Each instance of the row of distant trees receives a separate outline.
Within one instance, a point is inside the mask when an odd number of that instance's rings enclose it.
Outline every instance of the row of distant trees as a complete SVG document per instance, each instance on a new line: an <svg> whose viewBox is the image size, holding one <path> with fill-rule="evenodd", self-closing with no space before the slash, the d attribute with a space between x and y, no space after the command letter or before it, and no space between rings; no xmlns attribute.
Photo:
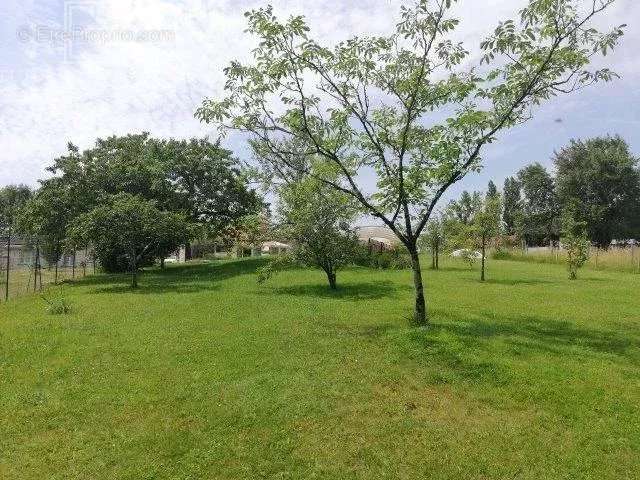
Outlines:
<svg viewBox="0 0 640 480"><path fill-rule="evenodd" d="M585 141L575 140L554 155L555 175L550 174L539 162L521 169L516 176L505 179L503 194L504 208L503 218L506 234L519 236L529 245L541 245L558 241L561 235L563 212L569 209L574 212L575 220L585 223L588 238L596 246L607 249L614 240L640 239L640 169L637 158L631 154L628 144L617 135L589 139Z"/></svg>
<svg viewBox="0 0 640 480"><path fill-rule="evenodd" d="M613 239L624 240L640 238L640 169L637 158L632 155L626 142L622 138L609 136L574 142L554 155L556 173L555 178L538 162L520 170L515 177L509 177L505 180L503 192L499 192L493 181L489 182L486 193L464 191L459 198L451 201L442 212L430 220L422 244L432 252L432 268L438 269L439 254L444 250L461 249L473 262L476 250L481 252L481 280L485 278L485 264L486 252L489 245L500 248L506 244L539 245L556 245L560 240L568 251L570 275L575 278L577 268L586 262L589 244L608 249Z"/></svg>
<svg viewBox="0 0 640 480"><path fill-rule="evenodd" d="M257 214L264 205L255 191L249 188L246 176L231 152L205 139L178 140L155 139L144 133L98 139L93 147L82 151L70 143L67 153L58 158L47 168L52 177L41 180L39 188L33 191L26 186L7 186L0 191L0 226L6 235L22 235L41 250L49 263L56 264L65 251L73 251L90 246L105 271L112 272L131 272L133 286L137 286L137 274L140 267L164 258L183 244L188 247L193 238L219 234L246 221L247 217Z"/></svg>
<svg viewBox="0 0 640 480"><path fill-rule="evenodd" d="M575 140L554 155L555 176L549 173L541 164L537 163L524 167L516 175L505 180L503 191L499 192L492 180L488 185L486 197L501 196L500 221L500 233L515 238L529 246L556 244L562 235L562 217L564 212L570 211L575 221L584 223L587 236L591 243L601 248L608 248L614 239L621 240L640 239L640 168L638 159L632 155L627 143L617 135L590 139L583 141ZM486 207L484 193L464 191L459 199L450 202L443 215L464 225L473 224L475 217Z"/></svg>

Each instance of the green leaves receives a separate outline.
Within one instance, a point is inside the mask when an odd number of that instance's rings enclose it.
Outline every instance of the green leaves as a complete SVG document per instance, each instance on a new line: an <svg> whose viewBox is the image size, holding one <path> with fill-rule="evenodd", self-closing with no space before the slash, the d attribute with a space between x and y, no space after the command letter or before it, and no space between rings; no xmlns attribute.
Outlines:
<svg viewBox="0 0 640 480"><path fill-rule="evenodd" d="M615 73L606 68L593 71L587 68L595 53L606 53L616 46L624 30L622 25L602 34L590 24L612 1L606 0L585 6L577 0L530 0L517 19L502 20L481 43L482 56L478 66L464 65L470 54L464 44L453 41L452 34L460 22L451 15L452 1L416 0L412 5L400 7L400 20L391 36L351 37L332 48L312 39L303 16L292 16L283 22L276 17L271 6L247 13L249 31L259 39L250 64L233 63L227 70L227 97L216 101L206 100L196 114L201 120L218 125L222 130L235 129L251 134L255 155L273 163L272 171L293 170L309 163L296 161L307 155L316 163L330 165L337 178L324 177L318 169L315 178L353 197L369 212L391 228L404 240L419 235L438 201L449 186L481 167L481 149L496 139L499 132L529 119L535 106L556 95L572 92L597 82L615 79ZM358 182L358 175L368 168L375 172L378 191L367 193Z"/></svg>

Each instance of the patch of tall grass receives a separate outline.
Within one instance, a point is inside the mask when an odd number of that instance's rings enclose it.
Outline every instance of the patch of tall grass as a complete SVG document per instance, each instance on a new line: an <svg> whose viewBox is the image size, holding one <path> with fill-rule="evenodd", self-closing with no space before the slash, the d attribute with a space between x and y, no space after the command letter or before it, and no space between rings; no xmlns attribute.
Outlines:
<svg viewBox="0 0 640 480"><path fill-rule="evenodd" d="M611 248L607 250L591 247L589 259L585 267L597 270L607 270L640 273L640 248L636 247L626 248ZM493 252L493 258L497 259L521 261L536 263L557 264L567 264L566 251L560 249L534 250L523 251L522 249L502 249Z"/></svg>

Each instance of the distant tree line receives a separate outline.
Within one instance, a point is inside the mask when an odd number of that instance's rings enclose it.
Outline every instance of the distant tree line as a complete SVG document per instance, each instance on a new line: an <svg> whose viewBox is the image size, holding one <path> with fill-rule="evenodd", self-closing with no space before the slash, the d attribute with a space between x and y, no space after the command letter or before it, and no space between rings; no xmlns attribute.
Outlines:
<svg viewBox="0 0 640 480"><path fill-rule="evenodd" d="M422 245L432 252L432 268L438 269L440 252L459 249L461 255L470 262L481 259L481 279L485 279L485 262L487 246L499 248L507 244L528 246L557 245L561 241L568 253L570 277L576 279L577 271L586 261L590 244L606 249L615 240L640 239L640 169L638 159L632 155L626 142L620 137L607 136L581 141L573 141L554 155L555 176L551 175L539 162L524 167L516 175L505 180L502 193L491 180L485 193L463 191L459 198L451 201L440 214L431 220L422 239Z"/></svg>
<svg viewBox="0 0 640 480"><path fill-rule="evenodd" d="M588 239L595 245L606 250L614 240L640 239L640 175L639 160L631 154L628 144L618 136L606 136L583 141L575 140L554 155L555 176L551 175L541 164L535 163L520 170L515 177L505 179L503 194L503 220L506 234L521 237L530 246L543 245L558 241L561 236L563 211L571 210L576 221L585 223Z"/></svg>

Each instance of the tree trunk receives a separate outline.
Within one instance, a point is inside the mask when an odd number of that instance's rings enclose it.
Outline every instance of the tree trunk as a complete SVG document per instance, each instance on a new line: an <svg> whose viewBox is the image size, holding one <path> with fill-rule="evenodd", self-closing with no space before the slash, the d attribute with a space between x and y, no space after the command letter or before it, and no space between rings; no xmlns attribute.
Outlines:
<svg viewBox="0 0 640 480"><path fill-rule="evenodd" d="M185 261L187 261L192 260L192 256L191 243L189 242L188 241L185 245Z"/></svg>
<svg viewBox="0 0 640 480"><path fill-rule="evenodd" d="M165 260L164 256L160 258L160 267L163 271L165 268Z"/></svg>
<svg viewBox="0 0 640 480"><path fill-rule="evenodd" d="M33 290L35 293L37 289L38 279L38 272L39 252L39 244L36 244L36 250L34 264L34 283Z"/></svg>
<svg viewBox="0 0 640 480"><path fill-rule="evenodd" d="M415 295L414 323L418 325L424 325L428 324L426 307L420 262L419 256L415 245L408 247L411 258Z"/></svg>
<svg viewBox="0 0 640 480"><path fill-rule="evenodd" d="M482 253L481 266L481 281L485 282L485 268L486 248L486 238L483 234L482 239L482 248L481 255Z"/></svg>
<svg viewBox="0 0 640 480"><path fill-rule="evenodd" d="M436 249L435 262L435 266L436 270L439 270L439 244L440 243L436 244Z"/></svg>
<svg viewBox="0 0 640 480"><path fill-rule="evenodd" d="M330 288L330 289L335 290L337 289L336 273L330 270L327 270L326 273Z"/></svg>
<svg viewBox="0 0 640 480"><path fill-rule="evenodd" d="M437 250L437 246L434 244L432 247L432 267L430 267L434 270L437 268L436 265Z"/></svg>
<svg viewBox="0 0 640 480"><path fill-rule="evenodd" d="M74 249L72 257L72 278L75 279L75 275L76 257L76 251L74 246Z"/></svg>
<svg viewBox="0 0 640 480"><path fill-rule="evenodd" d="M137 266L133 265L135 266L132 266L132 272L131 270L132 280L131 287L135 289L138 288L138 277Z"/></svg>
<svg viewBox="0 0 640 480"><path fill-rule="evenodd" d="M138 272L136 256L135 251L132 255L132 258L130 262L131 274L131 287L135 290L138 286Z"/></svg>

